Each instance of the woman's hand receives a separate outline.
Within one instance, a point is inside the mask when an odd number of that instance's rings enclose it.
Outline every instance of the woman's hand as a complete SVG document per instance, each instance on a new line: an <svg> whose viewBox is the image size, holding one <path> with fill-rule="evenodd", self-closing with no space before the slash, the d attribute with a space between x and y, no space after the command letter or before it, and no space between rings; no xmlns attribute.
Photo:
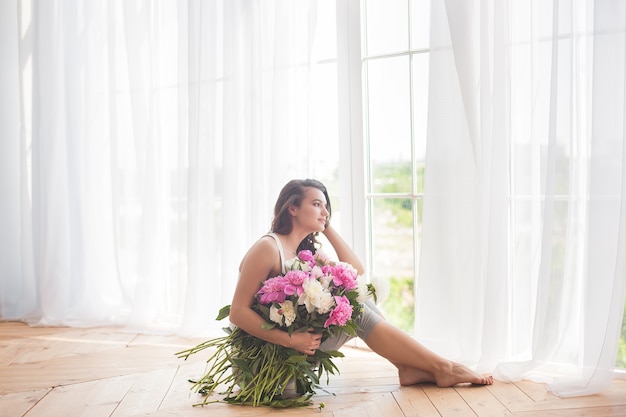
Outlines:
<svg viewBox="0 0 626 417"><path fill-rule="evenodd" d="M290 348L292 348L304 354L309 355L313 355L320 345L321 341L322 335L318 333L313 333L313 328L309 328L307 332L296 331L292 333L290 338L291 344Z"/></svg>

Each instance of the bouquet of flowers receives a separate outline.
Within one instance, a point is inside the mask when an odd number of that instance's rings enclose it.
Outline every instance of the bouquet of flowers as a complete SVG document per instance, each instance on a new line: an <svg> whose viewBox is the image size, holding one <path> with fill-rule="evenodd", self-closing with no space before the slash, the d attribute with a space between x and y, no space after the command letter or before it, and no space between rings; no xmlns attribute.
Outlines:
<svg viewBox="0 0 626 417"><path fill-rule="evenodd" d="M223 402L257 406L288 407L309 405L322 375L326 374L327 383L330 375L339 371L331 359L344 356L338 351L323 351L319 349L312 355L306 355L292 349L270 343L250 335L238 328L225 328L227 336L210 340L190 349L177 353L180 358L187 359L190 355L207 348L214 348L215 352L208 358L208 372L191 387L206 397L201 405L216 401L208 401L209 396L220 386L225 387ZM369 296L376 296L373 285L359 282L356 270L349 264L342 262L331 262L318 251L315 255L305 249L286 267L287 273L265 280L257 293L252 308L267 322L262 325L264 329L278 328L291 334L298 331L313 331L322 334L322 341L340 332L356 335L357 325L355 321L363 311L362 303ZM216 319L221 320L229 315L231 306L224 306ZM296 396L290 395L290 391L295 391Z"/></svg>

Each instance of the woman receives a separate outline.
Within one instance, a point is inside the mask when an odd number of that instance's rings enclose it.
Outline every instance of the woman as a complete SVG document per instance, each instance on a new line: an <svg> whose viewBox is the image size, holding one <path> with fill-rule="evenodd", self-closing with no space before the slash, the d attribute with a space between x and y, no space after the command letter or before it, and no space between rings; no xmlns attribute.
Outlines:
<svg viewBox="0 0 626 417"><path fill-rule="evenodd" d="M304 354L313 354L321 346L321 334L310 332L293 332L290 336L287 332L277 329L263 329L264 321L251 307L261 282L271 277L284 273L283 261L294 258L300 250L307 249L315 252L319 245L315 238L320 232L324 234L334 249L340 261L350 263L361 276L365 270L356 255L330 224L331 207L326 189L321 182L308 180L292 180L283 187L275 205L272 233L264 236L254 243L244 257L240 266L240 276L231 305L230 319L233 324L250 334L271 343L295 349ZM389 360L398 368L399 381L401 385L411 385L424 382L435 383L442 388L462 383L493 384L493 376L483 376L462 365L440 357L397 328L385 321L374 306L366 304L361 318L358 323L360 329L358 334L373 351ZM322 349L336 349L350 338L347 334L325 340Z"/></svg>

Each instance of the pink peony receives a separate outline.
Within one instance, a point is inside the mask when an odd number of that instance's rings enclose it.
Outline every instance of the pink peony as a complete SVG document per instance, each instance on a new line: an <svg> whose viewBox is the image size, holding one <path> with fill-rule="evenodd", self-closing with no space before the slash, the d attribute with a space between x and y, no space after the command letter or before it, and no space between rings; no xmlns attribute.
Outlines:
<svg viewBox="0 0 626 417"><path fill-rule="evenodd" d="M327 328L332 325L345 326L351 318L353 310L353 308L349 301L347 297L343 296L335 296L336 307L332 309L327 320L326 320L324 324L324 328Z"/></svg>
<svg viewBox="0 0 626 417"><path fill-rule="evenodd" d="M307 265L308 265L309 268L313 268L316 264L316 258L312 253L310 250L303 250L298 253L298 258Z"/></svg>
<svg viewBox="0 0 626 417"><path fill-rule="evenodd" d="M285 290L285 286L289 283L283 276L278 276L273 278L268 279L264 282L262 288L256 293L259 297L259 301L261 304L268 305L274 302L281 303L285 301L286 297Z"/></svg>
<svg viewBox="0 0 626 417"><path fill-rule="evenodd" d="M308 273L300 270L293 270L287 272L284 277L285 285L283 292L288 296L295 294L299 296L304 292L302 285L305 279L309 277Z"/></svg>
<svg viewBox="0 0 626 417"><path fill-rule="evenodd" d="M314 260L314 258L312 252L309 250L301 250L298 254L299 259L305 262L309 262Z"/></svg>
<svg viewBox="0 0 626 417"><path fill-rule="evenodd" d="M340 286L344 287L348 291L353 289L357 287L357 272L350 264L339 262L333 266L329 267L327 273L333 276L333 282L336 286Z"/></svg>

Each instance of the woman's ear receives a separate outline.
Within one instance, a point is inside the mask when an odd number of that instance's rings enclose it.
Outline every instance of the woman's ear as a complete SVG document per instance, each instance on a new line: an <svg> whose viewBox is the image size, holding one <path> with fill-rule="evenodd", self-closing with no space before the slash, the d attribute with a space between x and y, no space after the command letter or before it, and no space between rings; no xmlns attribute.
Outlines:
<svg viewBox="0 0 626 417"><path fill-rule="evenodd" d="M292 205L290 205L288 211L289 209L289 213L291 216L295 216L296 214L296 208L297 210L296 206Z"/></svg>

